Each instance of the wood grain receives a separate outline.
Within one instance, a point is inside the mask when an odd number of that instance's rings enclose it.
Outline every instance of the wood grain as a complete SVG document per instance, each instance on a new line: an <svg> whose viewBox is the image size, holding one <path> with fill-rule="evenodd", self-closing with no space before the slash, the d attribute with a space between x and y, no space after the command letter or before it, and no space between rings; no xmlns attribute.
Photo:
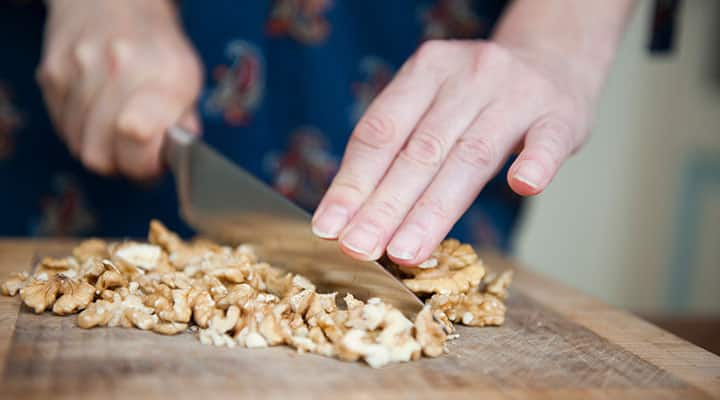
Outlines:
<svg viewBox="0 0 720 400"><path fill-rule="evenodd" d="M373 370L363 364L347 363L312 355L300 355L286 348L252 350L216 348L199 344L190 334L167 337L136 330L119 328L84 330L75 327L75 318L33 314L15 299L0 298L0 331L3 335L0 350L3 370L0 379L0 398L35 398L74 399L134 397L138 398L209 399L248 396L255 398L347 398L351 399L404 398L440 398L450 395L461 398L571 398L612 399L625 397L661 399L720 398L720 359L643 321L520 269L509 302L508 322L501 328L460 328L460 339L450 343L448 356ZM12 270L27 269L33 253L55 252L68 244L0 243L0 276ZM506 260L488 254L488 264L502 268L512 265ZM6 250L18 256L5 255Z"/></svg>

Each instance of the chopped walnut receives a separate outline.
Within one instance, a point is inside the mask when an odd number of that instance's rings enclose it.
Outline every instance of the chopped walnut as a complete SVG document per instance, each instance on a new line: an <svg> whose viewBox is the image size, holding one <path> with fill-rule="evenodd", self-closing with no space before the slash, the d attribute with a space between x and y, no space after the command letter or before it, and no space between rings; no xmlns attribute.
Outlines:
<svg viewBox="0 0 720 400"><path fill-rule="evenodd" d="M508 295L508 289L512 280L513 275L513 271L507 270L498 275L494 274L486 276L484 280L485 288L484 286L483 292L493 295L500 299L506 299Z"/></svg>
<svg viewBox="0 0 720 400"><path fill-rule="evenodd" d="M149 244L128 241L117 245L112 248L111 257L112 261L125 270L132 270L139 269L145 271L156 270L164 267L166 263L166 256L161 247Z"/></svg>
<svg viewBox="0 0 720 400"><path fill-rule="evenodd" d="M431 357L436 357L442 354L444 348L444 344L447 339L447 335L441 325L434 320L432 309L427 304L417 316L415 321L416 337L422 349L424 355Z"/></svg>
<svg viewBox="0 0 720 400"><path fill-rule="evenodd" d="M152 328L153 332L165 335L174 335L180 333L188 329L188 324L179 322L161 322L156 324Z"/></svg>
<svg viewBox="0 0 720 400"><path fill-rule="evenodd" d="M15 296L27 283L30 275L26 272L22 272L20 273L14 273L10 275L9 279L4 282L0 286L0 293L6 296Z"/></svg>
<svg viewBox="0 0 720 400"><path fill-rule="evenodd" d="M399 266L400 271L412 277L403 280L407 287L417 293L464 293L479 285L485 273L485 268L472 247L467 244L461 244L458 240L449 239L442 242L440 246L433 252L431 258L417 266Z"/></svg>
<svg viewBox="0 0 720 400"><path fill-rule="evenodd" d="M73 257L81 264L82 264L89 260L94 258L101 259L105 259L109 258L108 247L107 243L105 241L98 239L90 239L82 242L76 247L73 250Z"/></svg>
<svg viewBox="0 0 720 400"><path fill-rule="evenodd" d="M415 360L422 356L437 357L445 351L445 343L455 336L452 322L476 326L502 324L505 313L504 299L512 276L510 272L485 277L484 266L470 246L454 240L445 240L425 263L412 267L400 267L408 287L418 293L433 294L413 322L392 306L377 298L361 300L348 293L339 306L336 293L320 293L312 282L303 276L286 272L259 260L251 246L243 245L232 248L201 239L186 242L155 220L150 224L149 243L132 242L110 243L97 239L83 241L66 258L43 258L33 274L14 274L0 286L0 291L6 295L19 294L25 304L38 314L50 308L56 314L78 313L77 323L82 329L100 326L134 328L167 335L189 332L197 336L200 342L217 346L255 348L283 345L291 346L299 352L309 352L348 361L362 360L372 367Z"/></svg>
<svg viewBox="0 0 720 400"><path fill-rule="evenodd" d="M466 292L480 283L485 273L484 267L480 264L474 264L461 269L450 271L448 276L429 279L406 279L402 281L413 291L419 293L461 293Z"/></svg>
<svg viewBox="0 0 720 400"><path fill-rule="evenodd" d="M78 261L72 257L59 258L45 257L40 261L39 267L42 268L54 270L64 270L77 269L79 266Z"/></svg>
<svg viewBox="0 0 720 400"><path fill-rule="evenodd" d="M60 283L59 292L63 294L54 304L52 310L55 314L62 315L71 314L84 309L94 300L95 288L91 285L84 281L75 281L60 274L56 276Z"/></svg>
<svg viewBox="0 0 720 400"><path fill-rule="evenodd" d="M491 294L476 292L465 294L435 294L429 301L430 306L435 310L439 310L445 313L449 320L471 326L500 326L504 321L506 307L497 297Z"/></svg>
<svg viewBox="0 0 720 400"><path fill-rule="evenodd" d="M20 290L20 295L25 304L30 307L37 313L41 313L52 306L52 311L59 315L65 315L84 309L94 298L95 288L84 281L76 281L67 277L62 274L58 274L47 280L42 280L36 279Z"/></svg>

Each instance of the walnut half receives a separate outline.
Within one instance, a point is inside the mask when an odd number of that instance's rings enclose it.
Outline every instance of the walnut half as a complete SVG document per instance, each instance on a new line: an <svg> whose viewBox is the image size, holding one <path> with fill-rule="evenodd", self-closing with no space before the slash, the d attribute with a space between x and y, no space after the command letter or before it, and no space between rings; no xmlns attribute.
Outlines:
<svg viewBox="0 0 720 400"><path fill-rule="evenodd" d="M60 315L70 314L84 309L93 301L95 293L95 288L86 282L81 280L77 281L69 278L62 274L57 274L47 280L36 279L19 291L20 295L25 304L30 307L37 313L41 313L51 306L54 313Z"/></svg>

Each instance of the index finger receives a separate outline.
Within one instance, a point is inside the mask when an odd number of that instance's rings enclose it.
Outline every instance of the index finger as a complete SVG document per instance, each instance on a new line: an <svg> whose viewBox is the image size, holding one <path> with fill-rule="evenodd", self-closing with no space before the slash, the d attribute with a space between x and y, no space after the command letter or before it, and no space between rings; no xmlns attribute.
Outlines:
<svg viewBox="0 0 720 400"><path fill-rule="evenodd" d="M424 75L418 68L409 67L407 62L391 82L372 103L355 128L348 143L340 168L314 215L313 222L313 231L317 236L328 239L335 239L353 215L370 195L382 178L390 165L419 120L430 106L441 83L440 77Z"/></svg>

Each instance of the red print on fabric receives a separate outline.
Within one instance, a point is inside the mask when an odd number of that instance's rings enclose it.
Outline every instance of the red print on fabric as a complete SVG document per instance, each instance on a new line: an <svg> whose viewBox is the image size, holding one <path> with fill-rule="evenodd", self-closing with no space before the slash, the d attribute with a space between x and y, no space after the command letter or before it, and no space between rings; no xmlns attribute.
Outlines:
<svg viewBox="0 0 720 400"><path fill-rule="evenodd" d="M266 28L269 35L279 37L288 36L304 44L315 44L323 42L329 35L330 29L330 25L325 16L325 15L332 5L331 0L275 0L272 6L269 19Z"/></svg>
<svg viewBox="0 0 720 400"><path fill-rule="evenodd" d="M362 81L352 83L352 89L355 100L352 106L351 115L352 122L358 121L372 101L392 79L394 74L394 69L386 62L380 58L375 56L366 56L361 60L359 68L362 76Z"/></svg>
<svg viewBox="0 0 720 400"><path fill-rule="evenodd" d="M214 68L213 75L216 84L210 91L206 101L205 108L206 113L210 115L222 115L227 123L234 126L243 126L249 123L253 114L259 106L264 90L264 67L259 51L246 41L236 40L229 43L226 48L226 54L231 61L229 65L219 65Z"/></svg>
<svg viewBox="0 0 720 400"><path fill-rule="evenodd" d="M472 5L473 0L437 0L433 6L421 10L420 15L424 28L423 35L424 39L465 38L469 38L478 37L485 29L484 25L473 10Z"/></svg>
<svg viewBox="0 0 720 400"><path fill-rule="evenodd" d="M95 217L88 207L83 190L78 182L72 175L61 173L53 178L52 184L53 188L53 194L46 197L41 201L42 216L34 230L37 236L69 236L87 234L96 224Z"/></svg>
<svg viewBox="0 0 720 400"><path fill-rule="evenodd" d="M273 185L276 190L299 205L308 208L315 208L331 181L338 168L338 160L331 154L328 142L320 131L312 127L301 127L292 133L287 150L282 155L270 155L270 165L274 176Z"/></svg>
<svg viewBox="0 0 720 400"><path fill-rule="evenodd" d="M15 147L15 137L17 133L22 126L22 118L20 113L12 102L12 95L7 86L0 83L0 160L8 159L14 151Z"/></svg>

